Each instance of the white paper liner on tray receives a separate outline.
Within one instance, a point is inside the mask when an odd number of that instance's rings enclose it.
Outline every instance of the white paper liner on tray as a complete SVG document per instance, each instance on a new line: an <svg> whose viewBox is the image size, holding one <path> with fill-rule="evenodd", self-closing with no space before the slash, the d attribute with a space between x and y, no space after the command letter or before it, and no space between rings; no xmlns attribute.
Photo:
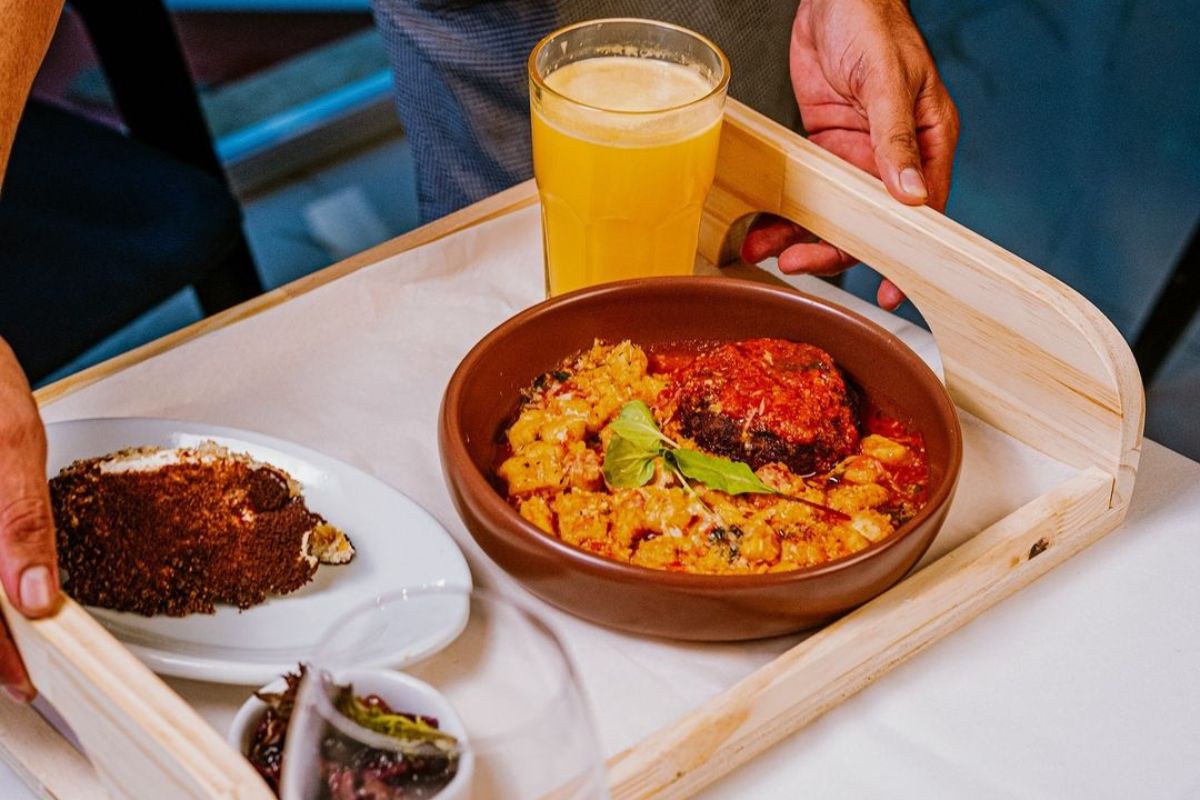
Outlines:
<svg viewBox="0 0 1200 800"><path fill-rule="evenodd" d="M484 557L456 516L442 479L436 442L438 408L448 377L467 350L493 326L543 297L539 211L534 205L376 264L244 321L206 335L74 393L42 410L46 421L102 416L170 417L249 429L292 440L353 464L397 487L434 514L453 534L471 562L478 584L522 591ZM992 775L976 775L955 759L957 726L966 724L964 707L933 704L931 694L976 685L981 661L968 652L947 663L923 659L888 676L882 685L862 693L749 767L722 781L704 796L794 797L799 790L812 797L893 794L897 786L888 776L911 773L914 754L929 770L942 769L957 789L995 788ZM785 651L798 637L734 644L685 644L636 637L604 629L542 606L572 653L593 706L603 746L609 755L635 743ZM926 560L941 555L970 534L1040 494L1073 472L964 414L964 464L957 497L943 531ZM937 368L936 350L928 333L817 280L804 277L793 282L807 292L836 298L897 333ZM223 733L247 690L173 680L172 685ZM998 704L971 709L970 725L1004 725L1008 711ZM1006 787L1019 795L1020 780Z"/></svg>

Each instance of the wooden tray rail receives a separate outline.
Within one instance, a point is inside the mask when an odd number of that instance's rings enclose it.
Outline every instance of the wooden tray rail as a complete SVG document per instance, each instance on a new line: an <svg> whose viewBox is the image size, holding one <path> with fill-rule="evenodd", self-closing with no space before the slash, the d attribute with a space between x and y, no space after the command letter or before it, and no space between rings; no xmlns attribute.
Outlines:
<svg viewBox="0 0 1200 800"><path fill-rule="evenodd" d="M687 797L817 717L864 686L1100 538L1124 518L1136 472L1145 407L1141 384L1130 350L1108 320L1072 289L930 209L905 207L889 198L881 183L734 101L729 101L716 177L701 226L700 255L714 264L729 261L752 214L765 211L789 218L877 269L900 286L921 310L940 347L948 388L959 406L1037 450L1079 469L1075 475L983 531L873 601L814 635L705 704L609 761L613 800ZM73 728L109 798L239 798L266 800L272 796L252 768L192 709L73 602L51 620L28 622L14 613L0 591L0 602L41 692ZM71 390L196 336L294 297L376 260L535 202L536 190L530 182L103 366L69 382ZM31 711L17 713L29 735L13 737L11 720L0 721L0 751L38 782L47 797L96 794L77 758L59 770L38 755L54 735ZM43 403L67 392L66 382L38 394Z"/></svg>
<svg viewBox="0 0 1200 800"><path fill-rule="evenodd" d="M759 211L786 217L878 270L905 291L930 325L941 354L947 386L957 405L1039 451L1080 469L1075 476L1017 510L871 602L814 635L705 704L609 762L613 800L685 798L729 772L1107 533L1124 517L1136 472L1144 418L1144 395L1132 353L1112 324L1078 293L1024 261L926 207L906 207L889 198L881 182L740 104L731 103L725 116L716 180L707 202L699 244L700 255L718 265L733 260L748 221Z"/></svg>

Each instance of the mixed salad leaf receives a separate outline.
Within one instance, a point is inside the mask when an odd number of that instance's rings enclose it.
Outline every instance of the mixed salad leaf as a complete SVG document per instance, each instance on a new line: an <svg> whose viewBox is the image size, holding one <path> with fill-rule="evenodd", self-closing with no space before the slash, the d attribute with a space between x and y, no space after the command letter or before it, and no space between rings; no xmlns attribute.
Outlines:
<svg viewBox="0 0 1200 800"><path fill-rule="evenodd" d="M457 772L461 748L457 738L440 729L435 718L393 710L377 695L357 695L351 685L334 685L332 701L337 711L362 728L390 737L387 749L371 747L327 724L319 742L317 769L320 773L319 798L332 800L420 800L433 797L452 780ZM306 667L302 665L297 672L285 674L286 688L281 692L255 694L267 706L245 755L278 797L288 729Z"/></svg>

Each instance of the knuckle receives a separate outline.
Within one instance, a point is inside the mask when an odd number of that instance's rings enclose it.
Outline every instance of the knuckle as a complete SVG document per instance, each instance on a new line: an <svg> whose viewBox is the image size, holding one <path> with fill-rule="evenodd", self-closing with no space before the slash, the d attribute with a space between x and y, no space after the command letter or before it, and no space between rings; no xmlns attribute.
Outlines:
<svg viewBox="0 0 1200 800"><path fill-rule="evenodd" d="M863 89L867 84L871 76L871 71L865 55L860 53L851 63L847 72L847 84L856 95L861 93Z"/></svg>
<svg viewBox="0 0 1200 800"><path fill-rule="evenodd" d="M957 138L961 130L961 117L956 105L951 101L947 101L950 128L955 138Z"/></svg>
<svg viewBox="0 0 1200 800"><path fill-rule="evenodd" d="M918 147L918 143L915 133L910 130L904 129L892 131L886 138L886 142L892 149L901 149L910 152L916 151Z"/></svg>
<svg viewBox="0 0 1200 800"><path fill-rule="evenodd" d="M939 81L933 96L935 100L934 107L940 121L944 123L953 133L957 133L960 127L960 114L956 104L944 85Z"/></svg>
<svg viewBox="0 0 1200 800"><path fill-rule="evenodd" d="M10 548L27 549L44 546L53 528L53 519L50 509L41 497L21 496L0 506L0 545L5 545Z"/></svg>
<svg viewBox="0 0 1200 800"><path fill-rule="evenodd" d="M837 73L841 75L852 96L862 98L874 87L881 75L879 59L870 57L868 48L857 38L848 42L835 62Z"/></svg>
<svg viewBox="0 0 1200 800"><path fill-rule="evenodd" d="M956 104L943 87L939 87L939 91L934 94L932 107L939 122L943 123L952 130L957 130L960 122L960 116Z"/></svg>

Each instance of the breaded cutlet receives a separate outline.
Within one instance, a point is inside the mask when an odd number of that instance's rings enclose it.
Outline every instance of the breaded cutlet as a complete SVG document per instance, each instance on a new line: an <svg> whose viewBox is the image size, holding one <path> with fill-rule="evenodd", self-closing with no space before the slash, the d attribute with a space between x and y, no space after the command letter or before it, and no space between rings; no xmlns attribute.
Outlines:
<svg viewBox="0 0 1200 800"><path fill-rule="evenodd" d="M683 432L709 452L749 464L753 470L774 462L784 463L797 475L826 471L854 452L859 442L858 397L828 352L811 345L784 340L763 338L722 344L703 352L678 374L677 414Z"/></svg>

